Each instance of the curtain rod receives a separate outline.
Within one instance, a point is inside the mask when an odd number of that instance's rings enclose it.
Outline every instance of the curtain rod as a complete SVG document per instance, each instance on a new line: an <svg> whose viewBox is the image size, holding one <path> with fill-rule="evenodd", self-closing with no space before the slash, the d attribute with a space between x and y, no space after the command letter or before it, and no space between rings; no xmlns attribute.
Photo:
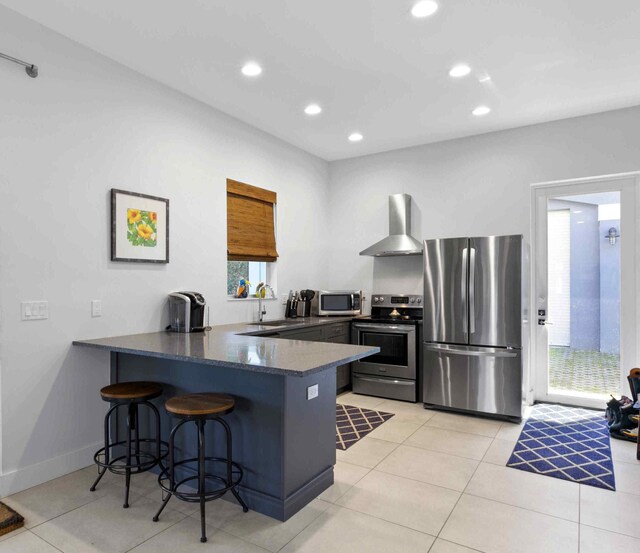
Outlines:
<svg viewBox="0 0 640 553"><path fill-rule="evenodd" d="M0 52L0 57L25 67L25 70L28 76L35 78L38 76L38 68L36 65L28 63L8 55Z"/></svg>

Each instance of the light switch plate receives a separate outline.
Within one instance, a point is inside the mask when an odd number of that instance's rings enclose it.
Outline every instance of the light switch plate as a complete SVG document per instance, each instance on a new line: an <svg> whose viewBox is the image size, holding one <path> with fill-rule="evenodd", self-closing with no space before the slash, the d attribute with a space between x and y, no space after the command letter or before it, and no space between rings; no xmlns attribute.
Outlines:
<svg viewBox="0 0 640 553"><path fill-rule="evenodd" d="M91 303L91 311L92 317L101 317L102 313L102 307L101 300L92 300Z"/></svg>
<svg viewBox="0 0 640 553"><path fill-rule="evenodd" d="M310 400L315 398L318 397L319 389L318 384L315 384L308 387L307 388L307 400Z"/></svg>
<svg viewBox="0 0 640 553"><path fill-rule="evenodd" d="M45 320L49 318L48 301L25 301L21 303L21 319L24 321L41 320Z"/></svg>

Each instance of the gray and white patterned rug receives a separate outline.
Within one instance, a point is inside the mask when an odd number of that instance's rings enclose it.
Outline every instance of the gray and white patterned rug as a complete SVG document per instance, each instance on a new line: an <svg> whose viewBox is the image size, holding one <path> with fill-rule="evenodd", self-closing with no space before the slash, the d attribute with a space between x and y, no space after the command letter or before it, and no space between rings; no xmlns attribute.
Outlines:
<svg viewBox="0 0 640 553"><path fill-rule="evenodd" d="M355 406L336 404L336 449L346 450L373 430L395 415L394 414L366 409Z"/></svg>
<svg viewBox="0 0 640 553"><path fill-rule="evenodd" d="M531 416L527 420L507 465L517 469L615 491L615 481L608 428L602 412L548 404L535 404Z"/></svg>

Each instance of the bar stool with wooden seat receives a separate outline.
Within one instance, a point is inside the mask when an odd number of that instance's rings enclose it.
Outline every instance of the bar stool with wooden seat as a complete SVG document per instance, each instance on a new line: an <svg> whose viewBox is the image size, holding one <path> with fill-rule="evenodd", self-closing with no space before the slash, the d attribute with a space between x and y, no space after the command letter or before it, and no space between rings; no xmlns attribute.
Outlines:
<svg viewBox="0 0 640 553"><path fill-rule="evenodd" d="M226 492L231 491L246 513L249 509L240 496L236 488L242 480L243 472L241 466L232 460L232 435L229 425L222 417L232 412L235 405L235 399L229 395L214 393L195 393L171 398L165 404L166 412L180 420L172 429L169 440L169 466L163 469L159 477L159 484L167 495L153 520L157 522L161 513L172 496L184 501L200 504L201 526L201 542L206 542L205 513L205 503L222 497ZM187 422L194 422L198 432L197 457L176 461L174 451L175 437L178 430ZM224 429L226 442L226 457L206 457L205 452L205 436L204 429L207 421L215 421ZM197 474L177 480L176 469L191 464L196 464ZM213 467L220 464L224 476L207 472L206 463ZM196 487L188 484L197 480L197 491L188 491Z"/></svg>
<svg viewBox="0 0 640 553"><path fill-rule="evenodd" d="M103 387L100 392L102 399L112 404L104 418L104 446L94 454L94 462L100 467L98 477L89 490L93 492L107 470L115 474L125 475L125 500L122 508L129 508L129 495L131 475L148 471L157 466L162 466L161 461L168 455L168 444L161 441L159 411L151 401L164 393L161 385L153 382L123 382ZM127 407L126 430L126 440L111 442L110 427L111 415L117 412L120 407ZM146 406L155 419L155 437L140 438L139 419L139 406Z"/></svg>

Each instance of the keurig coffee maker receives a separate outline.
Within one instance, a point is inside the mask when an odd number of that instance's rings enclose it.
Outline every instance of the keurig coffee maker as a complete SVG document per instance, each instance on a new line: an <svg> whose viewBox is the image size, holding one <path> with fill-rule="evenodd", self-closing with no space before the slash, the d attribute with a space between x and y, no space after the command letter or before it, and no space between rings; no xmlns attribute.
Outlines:
<svg viewBox="0 0 640 553"><path fill-rule="evenodd" d="M195 292L184 291L169 294L170 330L177 332L201 332L205 330L204 319L206 302L202 294Z"/></svg>

